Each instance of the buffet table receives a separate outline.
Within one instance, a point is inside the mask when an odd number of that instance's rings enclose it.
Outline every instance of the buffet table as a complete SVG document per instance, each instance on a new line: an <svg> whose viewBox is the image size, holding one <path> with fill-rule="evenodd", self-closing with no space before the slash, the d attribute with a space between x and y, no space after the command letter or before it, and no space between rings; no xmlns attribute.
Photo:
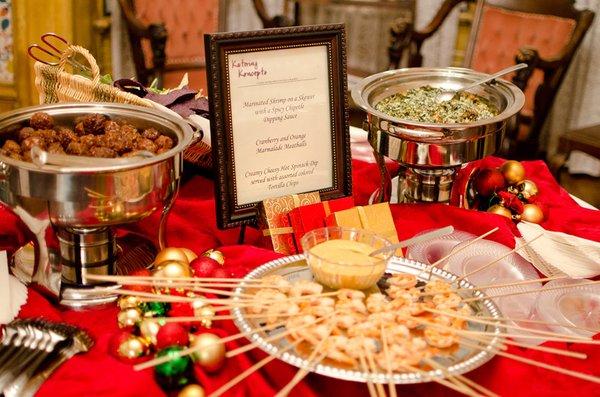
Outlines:
<svg viewBox="0 0 600 397"><path fill-rule="evenodd" d="M73 358L60 367L40 389L38 396L75 396L88 395L132 396L137 395L156 396L165 394L154 381L152 369L139 372L109 355L109 340L118 330L116 319L117 306L85 311L61 310L31 288L27 303L20 312L20 317L43 317L50 320L72 323L89 331L96 341L91 351ZM237 245L239 229L220 231L216 228L212 180L202 176L192 176L182 186L168 222L168 241L170 246L187 247L198 253L217 246L226 257L226 267L239 275L280 255L274 252L258 247L259 233L253 229L247 229L244 245ZM525 396L537 395L554 396L576 393L583 396L600 395L599 385L512 361L504 358L496 358L469 374L472 379L500 395ZM501 216L456 208L438 204L403 204L391 206L400 239L408 238L423 230L449 225L478 235L496 226L501 229L488 238L512 247L518 231L512 222ZM556 183L543 162L524 163L528 174L540 187L540 197L547 206L548 215L543 227L600 241L600 211L582 208ZM229 396L272 396L293 377L297 369L276 360L225 394ZM586 353L589 358L585 361L511 347L511 352L540 361L600 376L600 347L596 345L567 345L563 343L553 343L548 345ZM357 205L366 204L371 193L378 185L379 172L364 142L353 142L353 177L354 195ZM291 392L296 396L360 396L368 394L365 384L341 381L311 374ZM213 375L196 372L199 382L209 393L263 357L264 353L255 350L228 360L221 371ZM16 217L4 209L0 209L0 248L13 251L28 240L26 230ZM453 392L434 383L398 387L398 395L446 396ZM138 223L132 230L151 236L155 235L158 219L156 215ZM231 321L217 321L212 328L216 334L225 335L239 332ZM503 161L495 158L485 158L486 165L498 165ZM228 350L246 342L227 343Z"/></svg>

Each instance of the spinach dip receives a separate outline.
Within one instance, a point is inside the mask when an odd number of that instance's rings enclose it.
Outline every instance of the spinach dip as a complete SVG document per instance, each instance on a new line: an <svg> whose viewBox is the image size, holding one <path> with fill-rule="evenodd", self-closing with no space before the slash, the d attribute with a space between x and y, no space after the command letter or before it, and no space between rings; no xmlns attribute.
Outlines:
<svg viewBox="0 0 600 397"><path fill-rule="evenodd" d="M467 123L494 117L499 113L495 106L486 99L480 96L467 92L460 92L448 101L440 101L436 98L444 91L442 89L429 86L410 89L405 93L395 94L385 98L376 104L375 108L381 112L400 119L420 122L444 124Z"/></svg>

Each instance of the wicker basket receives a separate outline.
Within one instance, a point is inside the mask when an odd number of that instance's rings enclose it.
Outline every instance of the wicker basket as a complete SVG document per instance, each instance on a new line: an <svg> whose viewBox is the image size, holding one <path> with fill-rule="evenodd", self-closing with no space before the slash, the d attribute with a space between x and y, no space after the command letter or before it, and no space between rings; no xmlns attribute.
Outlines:
<svg viewBox="0 0 600 397"><path fill-rule="evenodd" d="M49 65L37 61L34 66L35 74L35 85L38 91L40 103L77 102L100 102L123 103L147 107L153 107L165 111L173 113L170 109L154 102L120 90L108 84L100 83L101 74L95 58L90 54L88 50L80 46L70 45L62 54L60 61L57 65ZM190 145L184 152L184 159L202 169L212 169L211 147L199 140ZM81 54L89 64L91 71L91 79L78 75L66 72L65 67L69 60L77 54Z"/></svg>

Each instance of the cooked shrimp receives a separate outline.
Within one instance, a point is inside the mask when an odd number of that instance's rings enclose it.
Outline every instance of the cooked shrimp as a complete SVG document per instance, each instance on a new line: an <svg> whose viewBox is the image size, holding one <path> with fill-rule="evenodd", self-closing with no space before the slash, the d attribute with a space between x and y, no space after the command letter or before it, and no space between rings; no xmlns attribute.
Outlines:
<svg viewBox="0 0 600 397"><path fill-rule="evenodd" d="M449 283L442 280L437 279L431 281L426 284L425 288L425 292L428 293L438 293L451 292L452 288L450 284Z"/></svg>
<svg viewBox="0 0 600 397"><path fill-rule="evenodd" d="M451 346L456 342L456 338L453 332L449 331L443 331L430 327L426 327L423 333L426 342L431 346L441 348L446 348Z"/></svg>
<svg viewBox="0 0 600 397"><path fill-rule="evenodd" d="M375 313L371 313L368 317L368 321L378 327L385 326L389 326L387 325L393 324L396 316L396 314L392 312L379 312Z"/></svg>
<svg viewBox="0 0 600 397"><path fill-rule="evenodd" d="M318 295L322 293L323 287L321 284L307 280L300 280L291 285L289 293L290 297L296 297L308 295Z"/></svg>
<svg viewBox="0 0 600 397"><path fill-rule="evenodd" d="M297 339L302 336L301 332L303 328L301 327L309 327L314 324L317 320L316 316L310 315L301 315L299 316L291 317L287 320L285 325L287 330L291 331L290 335L294 338Z"/></svg>
<svg viewBox="0 0 600 397"><path fill-rule="evenodd" d="M346 346L346 351L350 356L354 358L358 358L366 352L373 354L378 352L379 348L379 344L377 340L373 338L364 336L349 337Z"/></svg>
<svg viewBox="0 0 600 397"><path fill-rule="evenodd" d="M281 302L277 302L273 304L268 306L266 316L266 320L268 324L272 324L278 321L279 317L287 318L295 315L300 312L300 307L293 302L287 302L283 301Z"/></svg>
<svg viewBox="0 0 600 397"><path fill-rule="evenodd" d="M280 275L269 275L271 276L265 276L260 280L264 282L264 284L268 284L273 286L271 288L278 290L283 293L287 294L289 291L292 285L287 279Z"/></svg>
<svg viewBox="0 0 600 397"><path fill-rule="evenodd" d="M380 327L367 320L362 322L355 325L348 329L348 336L352 337L363 336L367 337L378 338L380 334Z"/></svg>
<svg viewBox="0 0 600 397"><path fill-rule="evenodd" d="M455 293L445 293L437 294L433 296L432 301L435 305L437 309L441 310L452 309L458 307L462 301L462 297Z"/></svg>
<svg viewBox="0 0 600 397"><path fill-rule="evenodd" d="M367 309L370 313L374 313L381 312L386 310L389 302L388 298L384 295L380 293L373 293L367 297L366 301L366 305Z"/></svg>
<svg viewBox="0 0 600 397"><path fill-rule="evenodd" d="M401 344L406 342L406 340L410 338L410 330L404 325L395 325L390 327L385 330L386 336L388 343L395 344Z"/></svg>
<svg viewBox="0 0 600 397"><path fill-rule="evenodd" d="M298 334L311 344L316 345L323 340L328 338L331 333L331 329L329 325L323 324L319 324L307 327L299 330Z"/></svg>
<svg viewBox="0 0 600 397"><path fill-rule="evenodd" d="M400 287L394 286L390 286L386 291L388 295L391 298L395 300L396 299L402 299L408 303L418 300L418 296L416 296L410 293L405 289Z"/></svg>
<svg viewBox="0 0 600 397"><path fill-rule="evenodd" d="M329 358L342 363L352 365L356 365L356 360L345 352L349 343L349 338L341 335L334 335L326 339L322 346L324 355Z"/></svg>
<svg viewBox="0 0 600 397"><path fill-rule="evenodd" d="M347 330L355 324L362 320L364 316L358 313L341 313L332 318L333 325L338 328L343 330Z"/></svg>
<svg viewBox="0 0 600 397"><path fill-rule="evenodd" d="M387 279L387 282L391 285L399 288L408 289L416 286L417 282L417 278L415 275L404 273L399 273L394 275Z"/></svg>
<svg viewBox="0 0 600 397"><path fill-rule="evenodd" d="M365 295L362 291L351 289L340 289L337 296L339 300L344 300L342 301L351 300L361 300L365 299Z"/></svg>
<svg viewBox="0 0 600 397"><path fill-rule="evenodd" d="M413 329L420 325L419 321L415 320L411 315L408 306L397 311L396 321L397 323L405 326L410 329Z"/></svg>
<svg viewBox="0 0 600 397"><path fill-rule="evenodd" d="M354 300L338 300L335 305L335 310L342 312L354 312L364 314L368 313L365 303L361 300L352 299Z"/></svg>
<svg viewBox="0 0 600 397"><path fill-rule="evenodd" d="M255 293L252 306L249 307L249 311L254 314L259 314L266 310L268 306L273 304L279 302L287 300L287 296L281 292L277 290L273 289L260 289Z"/></svg>

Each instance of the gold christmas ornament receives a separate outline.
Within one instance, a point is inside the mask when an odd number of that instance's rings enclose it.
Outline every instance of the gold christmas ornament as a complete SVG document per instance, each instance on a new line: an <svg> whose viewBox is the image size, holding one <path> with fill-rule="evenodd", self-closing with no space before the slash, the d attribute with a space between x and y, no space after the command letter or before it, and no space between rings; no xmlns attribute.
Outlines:
<svg viewBox="0 0 600 397"><path fill-rule="evenodd" d="M191 355L195 362L199 363L207 372L214 372L220 369L223 364L225 357L225 347L218 336L210 333L202 333L204 334L195 335L190 346L199 349Z"/></svg>
<svg viewBox="0 0 600 397"><path fill-rule="evenodd" d="M118 348L118 354L122 357L130 359L134 359L142 356L148 353L148 346L140 337L131 336L120 344Z"/></svg>
<svg viewBox="0 0 600 397"><path fill-rule="evenodd" d="M191 301L191 306L193 310L194 314L194 316L198 317L202 317L202 310L206 305L207 307L207 303L204 297L198 296L192 303ZM214 311L213 309L213 313L214 315Z"/></svg>
<svg viewBox="0 0 600 397"><path fill-rule="evenodd" d="M190 263L199 256L193 252L193 251L187 248L182 247L178 248L185 254L188 260L188 263Z"/></svg>
<svg viewBox="0 0 600 397"><path fill-rule="evenodd" d="M538 194L538 190L539 191L537 186L533 181L529 180L524 180L520 182L515 186L518 193L522 195L524 199L528 200Z"/></svg>
<svg viewBox="0 0 600 397"><path fill-rule="evenodd" d="M155 258L154 263L156 267L160 267L164 262L171 261L176 261L183 262L189 265L188 257L182 249L173 247L169 247L160 251Z"/></svg>
<svg viewBox="0 0 600 397"><path fill-rule="evenodd" d="M506 208L501 205L496 204L488 208L487 212L493 213L499 215L512 219L512 214L510 210Z"/></svg>
<svg viewBox="0 0 600 397"><path fill-rule="evenodd" d="M158 321L147 318L143 319L139 325L139 330L141 335L147 343L156 344L156 336L161 326Z"/></svg>
<svg viewBox="0 0 600 397"><path fill-rule="evenodd" d="M123 310L119 313L117 318L119 327L124 328L133 326L142 320L142 313L139 308L135 307L136 308L130 308Z"/></svg>
<svg viewBox="0 0 600 397"><path fill-rule="evenodd" d="M177 394L177 397L205 397L205 392L203 388L199 385L195 384L191 384L186 386Z"/></svg>
<svg viewBox="0 0 600 397"><path fill-rule="evenodd" d="M139 306L140 302L139 298L135 296L121 296L118 300L118 305L121 310L123 310L131 308L136 308Z"/></svg>
<svg viewBox="0 0 600 397"><path fill-rule="evenodd" d="M222 266L224 265L225 259L223 253L220 251L212 249L210 249L205 252L202 255L210 258L216 261Z"/></svg>
<svg viewBox="0 0 600 397"><path fill-rule="evenodd" d="M521 215L521 220L537 224L542 222L544 219L544 214L540 207L534 204L525 204L523 211Z"/></svg>
<svg viewBox="0 0 600 397"><path fill-rule="evenodd" d="M199 313L195 316L199 317L199 319L201 323L204 327L209 328L212 326L212 320L215 315L215 313L214 308L210 305L206 305L202 307L198 310L199 311L194 310L194 314Z"/></svg>
<svg viewBox="0 0 600 397"><path fill-rule="evenodd" d="M185 262L172 260L168 260L159 264L156 271L152 274L156 277L178 278L185 277L191 277L191 271L188 264Z"/></svg>
<svg viewBox="0 0 600 397"><path fill-rule="evenodd" d="M512 185L522 181L525 177L525 169L521 163L517 161L513 160L508 160L501 166L500 170L509 185Z"/></svg>

